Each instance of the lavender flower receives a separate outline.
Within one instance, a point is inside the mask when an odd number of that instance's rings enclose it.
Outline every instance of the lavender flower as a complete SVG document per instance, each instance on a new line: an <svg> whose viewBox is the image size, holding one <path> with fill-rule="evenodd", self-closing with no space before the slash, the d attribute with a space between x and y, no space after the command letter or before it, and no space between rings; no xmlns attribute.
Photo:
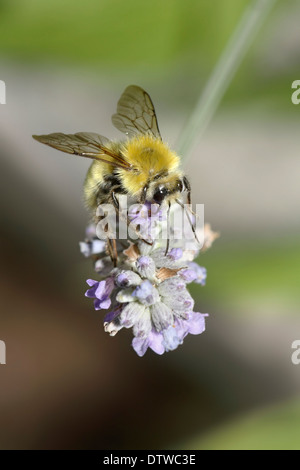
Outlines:
<svg viewBox="0 0 300 470"><path fill-rule="evenodd" d="M85 241L81 242L79 242L80 248L81 253L86 257L88 257L92 255L99 254L105 252L105 245L106 245L105 241L99 239L96 235L95 225L91 224L87 227L86 232L86 236Z"/></svg>
<svg viewBox="0 0 300 470"><path fill-rule="evenodd" d="M131 222L131 224L134 228L138 226L141 237L146 240L150 240L156 238L156 230L158 223L165 219L166 217L165 213L161 209L158 204L152 204L147 202L144 204L135 204L131 206L128 212L128 217Z"/></svg>
<svg viewBox="0 0 300 470"><path fill-rule="evenodd" d="M108 309L111 305L111 301L110 296L114 288L114 280L112 277L108 277L107 279L99 282L89 279L87 282L87 284L92 287L86 291L85 295L88 297L95 298L94 302L94 306L96 310L104 309Z"/></svg>
<svg viewBox="0 0 300 470"><path fill-rule="evenodd" d="M81 249L84 255L96 255L95 267L103 278L99 281L87 280L89 287L86 293L87 297L94 298L94 305L96 310L109 310L104 317L104 328L112 337L123 328L132 328L134 337L132 343L133 348L139 356L143 356L148 348L159 354L176 349L188 334L197 335L205 332L205 314L194 312L194 301L187 289L187 284L195 282L204 286L206 278L206 270L193 261L200 251L198 244L194 241L187 243L185 238L176 238L177 228L173 229L173 236L169 241L169 249L166 255L166 240L159 237L165 227L166 218L160 206L155 206L151 218L149 218L150 207L148 203L143 206L134 207L129 213L129 217L137 226L145 228L149 240L149 233L152 238L152 245L146 243L144 239L139 238L133 242L129 240L129 245L125 250L121 243L117 242L118 260L117 268L113 268L112 263L103 246L103 241L99 240L100 244L96 243L95 232L90 227L85 244L81 244ZM207 225L204 229L204 245L203 250L209 247L216 236Z"/></svg>
<svg viewBox="0 0 300 470"><path fill-rule="evenodd" d="M194 262L190 262L187 269L181 271L180 275L187 283L194 282L199 283L197 284L205 285L207 274L207 272L205 268L200 266L196 263Z"/></svg>

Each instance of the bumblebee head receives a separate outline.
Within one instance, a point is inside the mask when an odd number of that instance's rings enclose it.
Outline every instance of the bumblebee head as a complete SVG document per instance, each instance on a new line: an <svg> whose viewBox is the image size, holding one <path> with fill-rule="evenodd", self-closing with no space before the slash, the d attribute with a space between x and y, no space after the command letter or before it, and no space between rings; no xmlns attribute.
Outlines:
<svg viewBox="0 0 300 470"><path fill-rule="evenodd" d="M173 196L178 197L178 195L184 191L185 187L182 179L178 179L173 182L169 183L162 183L158 185L154 188L152 199L153 203L155 203L161 205L165 199L172 195Z"/></svg>
<svg viewBox="0 0 300 470"><path fill-rule="evenodd" d="M170 202L179 198L182 193L186 191L188 203L190 203L191 188L188 179L184 176L176 174L178 175L169 175L161 180L159 181L152 181L152 183L146 185L143 189L143 193L141 198L141 202L149 201L156 204L161 205L165 201Z"/></svg>

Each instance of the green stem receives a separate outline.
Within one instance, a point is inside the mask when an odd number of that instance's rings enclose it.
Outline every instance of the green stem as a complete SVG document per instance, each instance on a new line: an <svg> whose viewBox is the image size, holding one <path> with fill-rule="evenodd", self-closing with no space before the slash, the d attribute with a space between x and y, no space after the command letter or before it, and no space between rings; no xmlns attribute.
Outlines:
<svg viewBox="0 0 300 470"><path fill-rule="evenodd" d="M255 37L258 30L263 23L271 9L277 0L253 0L244 13L211 75L196 105L194 110L182 132L177 147L178 153L185 157L185 165L192 149L209 124L218 106L230 84L232 79Z"/></svg>

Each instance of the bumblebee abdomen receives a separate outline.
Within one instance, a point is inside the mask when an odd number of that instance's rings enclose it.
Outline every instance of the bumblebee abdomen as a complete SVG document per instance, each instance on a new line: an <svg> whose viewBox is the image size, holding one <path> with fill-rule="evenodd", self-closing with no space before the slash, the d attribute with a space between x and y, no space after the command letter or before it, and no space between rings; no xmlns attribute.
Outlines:
<svg viewBox="0 0 300 470"><path fill-rule="evenodd" d="M91 209L95 210L99 204L111 202L110 200L112 192L127 194L127 190L123 187L120 176L112 166L95 161L90 167L86 176L84 184L84 197L86 205Z"/></svg>
<svg viewBox="0 0 300 470"><path fill-rule="evenodd" d="M105 175L110 168L108 165L105 165L108 169L105 171L104 165L96 161L94 161L89 168L84 183L84 199L85 203L89 209L95 209L97 206L97 202L99 191L103 182Z"/></svg>

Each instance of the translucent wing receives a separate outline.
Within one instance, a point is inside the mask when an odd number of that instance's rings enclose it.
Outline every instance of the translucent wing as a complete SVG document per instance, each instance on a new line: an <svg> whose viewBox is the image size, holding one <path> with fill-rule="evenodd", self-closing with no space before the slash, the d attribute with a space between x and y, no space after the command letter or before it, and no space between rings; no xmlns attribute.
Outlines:
<svg viewBox="0 0 300 470"><path fill-rule="evenodd" d="M55 133L47 135L33 135L34 139L49 146L67 153L81 156L98 160L102 162L107 163L115 167L128 170L132 169L130 164L121 156L116 154L108 147L109 143L108 139L96 133L82 132L74 134Z"/></svg>
<svg viewBox="0 0 300 470"><path fill-rule="evenodd" d="M150 97L142 88L132 85L125 89L118 102L117 107L117 113L112 116L112 121L116 128L128 135L133 136L137 134L142 134L151 133L154 137L161 138L154 107Z"/></svg>

